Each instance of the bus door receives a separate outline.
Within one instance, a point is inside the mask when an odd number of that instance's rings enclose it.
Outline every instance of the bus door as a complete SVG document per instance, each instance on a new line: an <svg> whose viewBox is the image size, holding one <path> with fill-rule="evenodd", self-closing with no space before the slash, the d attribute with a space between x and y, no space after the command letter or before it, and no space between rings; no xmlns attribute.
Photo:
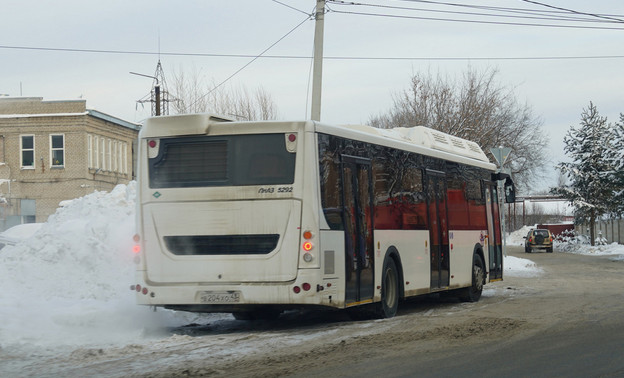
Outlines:
<svg viewBox="0 0 624 378"><path fill-rule="evenodd" d="M502 264L503 258L502 254L501 235L501 229L497 188L495 184L491 183L485 183L486 209L489 240L488 244L489 264L488 268L490 281L502 279L503 268Z"/></svg>
<svg viewBox="0 0 624 378"><path fill-rule="evenodd" d="M429 224L430 238L430 251L431 267L430 265L431 277L430 286L432 290L448 287L449 283L450 255L449 257L449 237L448 232L446 190L446 179L443 172L433 172L427 169L427 193Z"/></svg>
<svg viewBox="0 0 624 378"><path fill-rule="evenodd" d="M372 301L374 289L373 262L374 254L372 200L372 172L370 159L342 155L342 190L345 238L346 296L345 301L347 305Z"/></svg>

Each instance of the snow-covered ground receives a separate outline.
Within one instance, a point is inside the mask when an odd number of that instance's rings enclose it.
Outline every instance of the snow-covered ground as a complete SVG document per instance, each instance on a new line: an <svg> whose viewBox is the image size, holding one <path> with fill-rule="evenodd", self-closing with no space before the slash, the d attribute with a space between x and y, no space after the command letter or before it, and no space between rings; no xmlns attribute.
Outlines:
<svg viewBox="0 0 624 378"><path fill-rule="evenodd" d="M67 202L30 238L15 246L8 246L0 251L0 365L2 365L2 355L10 352L12 357L22 352L30 358L49 354L64 348L71 350L76 348L116 346L121 347L131 344L157 342L165 336L145 331L180 326L194 322L206 324L199 318L209 316L212 321L224 318L231 319L229 315L198 315L168 311L152 312L149 308L137 306L134 301L134 293L128 288L134 277L133 256L131 252L134 223L136 186L134 182L127 185L119 185L110 193L98 192ZM504 260L506 276L531 276L541 274L541 269L530 260L509 256ZM585 245L570 251L576 253L624 255L624 246L606 246L591 248ZM520 246L528 229L511 234L507 243Z"/></svg>

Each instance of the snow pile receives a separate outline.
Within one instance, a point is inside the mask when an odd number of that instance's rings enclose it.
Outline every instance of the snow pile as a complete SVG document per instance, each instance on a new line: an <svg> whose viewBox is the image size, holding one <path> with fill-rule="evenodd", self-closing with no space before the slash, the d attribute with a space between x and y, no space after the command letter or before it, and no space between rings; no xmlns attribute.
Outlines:
<svg viewBox="0 0 624 378"><path fill-rule="evenodd" d="M525 242L524 237L526 237L529 231L536 228L536 226L523 226L523 227L511 233L507 234L506 233L507 237L506 241L507 245L520 246L524 246Z"/></svg>
<svg viewBox="0 0 624 378"><path fill-rule="evenodd" d="M128 285L133 281L135 265L132 261L132 236L134 232L135 182L126 185L118 185L111 193L95 192L84 197L66 202L32 237L15 246L8 246L0 251L0 344L0 349L10 345L105 345L111 343L125 343L135 341L150 322L160 321L170 312L151 313L148 308L137 306Z"/></svg>
<svg viewBox="0 0 624 378"><path fill-rule="evenodd" d="M504 276L517 277L535 277L541 275L544 270L537 266L533 261L526 259L520 258L513 256L505 256L503 264L504 268Z"/></svg>

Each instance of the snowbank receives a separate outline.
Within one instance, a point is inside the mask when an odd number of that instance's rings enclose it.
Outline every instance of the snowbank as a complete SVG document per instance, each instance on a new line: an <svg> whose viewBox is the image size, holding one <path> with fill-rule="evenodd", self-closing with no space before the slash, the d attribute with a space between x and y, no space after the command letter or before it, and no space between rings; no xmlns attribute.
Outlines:
<svg viewBox="0 0 624 378"><path fill-rule="evenodd" d="M135 182L127 185L118 185L111 193L95 192L84 197L66 202L32 237L15 246L8 246L0 251L0 343L0 347L34 344L43 346L56 345L103 345L136 341L151 322L161 322L168 312L154 314L147 308L137 306L128 285L133 282L134 270L131 250L134 231L134 214Z"/></svg>

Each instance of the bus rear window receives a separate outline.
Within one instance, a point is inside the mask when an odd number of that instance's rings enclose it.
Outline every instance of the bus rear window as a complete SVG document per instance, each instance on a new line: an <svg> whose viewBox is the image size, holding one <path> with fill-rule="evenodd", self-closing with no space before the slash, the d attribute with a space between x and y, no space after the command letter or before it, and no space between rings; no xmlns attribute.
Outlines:
<svg viewBox="0 0 624 378"><path fill-rule="evenodd" d="M251 135L210 136L161 139L158 155L149 159L150 188L202 187L225 186L272 185L290 184L294 183L295 153L287 152L284 134L255 134Z"/></svg>

